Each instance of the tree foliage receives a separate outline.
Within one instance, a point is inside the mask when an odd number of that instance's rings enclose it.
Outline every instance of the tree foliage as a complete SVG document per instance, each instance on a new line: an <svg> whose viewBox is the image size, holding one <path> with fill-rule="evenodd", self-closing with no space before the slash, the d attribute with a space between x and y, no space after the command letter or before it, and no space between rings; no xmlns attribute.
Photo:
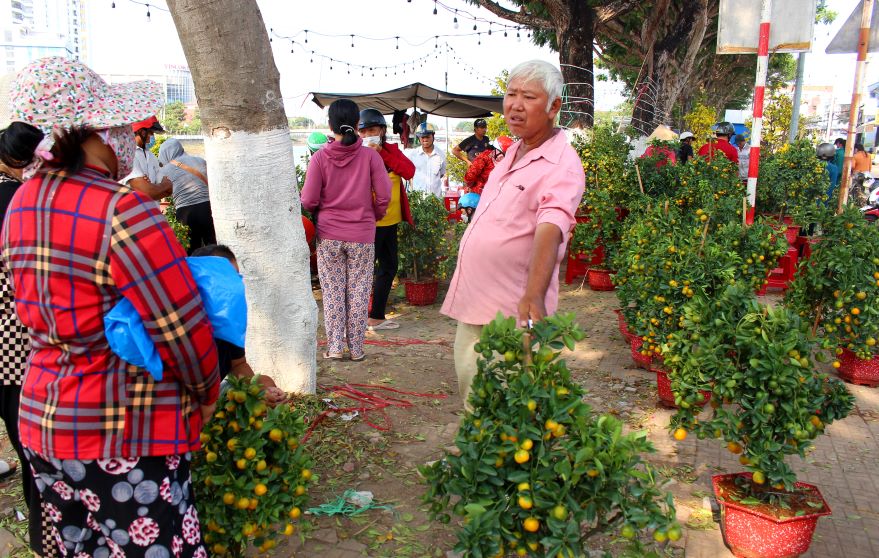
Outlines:
<svg viewBox="0 0 879 558"><path fill-rule="evenodd" d="M315 124L313 120L307 117L301 116L296 117L288 117L288 124L290 128L312 128Z"/></svg>

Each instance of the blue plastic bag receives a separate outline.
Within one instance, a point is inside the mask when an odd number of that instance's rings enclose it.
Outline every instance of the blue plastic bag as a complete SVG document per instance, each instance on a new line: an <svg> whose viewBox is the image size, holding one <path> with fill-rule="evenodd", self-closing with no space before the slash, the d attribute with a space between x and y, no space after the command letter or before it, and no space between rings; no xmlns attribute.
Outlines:
<svg viewBox="0 0 879 558"><path fill-rule="evenodd" d="M186 259L200 294L215 337L244 348L247 323L247 309L244 282L229 261L223 257L207 256ZM130 302L124 298L104 317L105 333L112 351L125 361L146 369L159 382L163 376L163 366L154 343L147 333L140 316Z"/></svg>
<svg viewBox="0 0 879 558"><path fill-rule="evenodd" d="M214 337L221 339L240 347L244 347L247 323L247 305L243 280L229 260L215 256L206 256L186 259L200 293L205 309L214 331Z"/></svg>
<svg viewBox="0 0 879 558"><path fill-rule="evenodd" d="M161 381L163 376L163 364L154 343L149 336L144 326L141 318L132 304L128 300L123 298L104 318L105 332L111 350L126 362L146 369L157 381Z"/></svg>

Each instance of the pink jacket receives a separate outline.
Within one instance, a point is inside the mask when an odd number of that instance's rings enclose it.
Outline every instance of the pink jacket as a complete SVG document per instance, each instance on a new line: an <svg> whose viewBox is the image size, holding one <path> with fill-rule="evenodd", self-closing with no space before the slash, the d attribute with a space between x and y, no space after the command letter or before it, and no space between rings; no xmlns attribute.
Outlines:
<svg viewBox="0 0 879 558"><path fill-rule="evenodd" d="M362 148L362 142L359 138L353 145L345 146L337 141L328 144L312 156L306 174L305 183L301 193L301 203L306 210L313 211L317 209L317 234L319 238L362 243L373 243L375 236L375 222L385 214L391 195L391 183L381 157L375 150Z"/></svg>

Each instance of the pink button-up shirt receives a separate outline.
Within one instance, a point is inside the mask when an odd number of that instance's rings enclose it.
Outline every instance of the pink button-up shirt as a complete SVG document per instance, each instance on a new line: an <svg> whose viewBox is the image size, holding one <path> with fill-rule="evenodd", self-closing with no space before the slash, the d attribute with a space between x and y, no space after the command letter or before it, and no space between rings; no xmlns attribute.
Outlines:
<svg viewBox="0 0 879 558"><path fill-rule="evenodd" d="M556 130L555 135L513 164L521 142L517 142L508 149L505 158L493 170L485 186L472 221L461 240L456 270L441 311L445 315L467 324L484 325L494 319L498 311L507 316L518 316L517 306L526 288L534 238L538 223L552 223L562 231L563 240L559 247L554 272L544 301L548 314L554 313L558 304L558 270L570 232L575 224L574 215L584 193L585 177L581 161L562 130Z"/></svg>

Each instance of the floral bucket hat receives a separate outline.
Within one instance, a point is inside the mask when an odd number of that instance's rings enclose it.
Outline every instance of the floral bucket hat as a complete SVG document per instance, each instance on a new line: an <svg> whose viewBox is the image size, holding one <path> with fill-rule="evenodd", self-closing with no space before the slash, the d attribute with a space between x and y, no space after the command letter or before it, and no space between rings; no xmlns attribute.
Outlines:
<svg viewBox="0 0 879 558"><path fill-rule="evenodd" d="M85 125L98 130L133 124L155 114L164 102L162 86L154 81L140 81L122 84L111 85L83 63L59 57L49 57L33 61L21 70L14 79L9 90L9 110L11 119L29 123L39 128L49 137L54 129L63 129Z"/></svg>

